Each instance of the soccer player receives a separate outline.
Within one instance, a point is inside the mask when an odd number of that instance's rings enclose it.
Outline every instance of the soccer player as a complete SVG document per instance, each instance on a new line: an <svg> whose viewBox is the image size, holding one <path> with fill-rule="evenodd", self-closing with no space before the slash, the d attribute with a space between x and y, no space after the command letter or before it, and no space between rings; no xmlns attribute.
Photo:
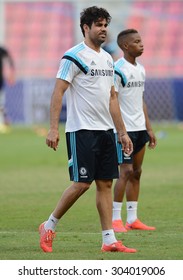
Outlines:
<svg viewBox="0 0 183 280"><path fill-rule="evenodd" d="M40 246L44 252L52 252L52 242L55 235L55 228L58 222L79 197L89 189L92 182L95 181L96 185L96 203L100 219L102 230L102 245L101 250L105 252L116 251L128 253L136 252L136 249L130 248L123 245L121 241L117 241L112 226L112 183L113 179L118 177L118 171L117 156L115 142L115 137L113 131L113 122L115 123L118 134L118 139L124 146L124 151L129 154L132 152L133 148L132 142L128 136L122 119L118 102L114 87L114 73L112 56L101 48L101 44L105 41L107 34L107 27L111 19L110 15L105 9L94 6L85 9L81 12L80 21L80 26L85 40L67 51L61 59L54 90L52 95L50 109L50 129L47 136L46 143L52 149L57 150L59 139L59 120L62 103L62 98L65 91L67 104L66 136L68 155L68 162L71 184L63 193L56 207L49 217L47 221L42 223L39 227L40 237Z"/></svg>
<svg viewBox="0 0 183 280"><path fill-rule="evenodd" d="M150 149L154 149L157 143L148 116L146 105L143 98L145 78L145 69L141 64L137 62L136 58L142 55L144 48L140 35L135 29L128 29L118 33L117 42L120 48L123 52L125 56L115 61L115 89L117 93L123 119L127 132L133 143L133 153L130 155L126 154L124 150L121 149L121 143L117 143L118 162L120 167L120 177L116 180L114 188L113 215L112 219L113 221L113 228L115 232L127 232L127 230L155 230L155 227L147 226L138 219L137 214L137 210L140 185L140 180L142 171L142 167L147 141ZM124 226L121 213L125 189L126 191L127 223Z"/></svg>
<svg viewBox="0 0 183 280"><path fill-rule="evenodd" d="M0 132L5 132L7 131L6 114L4 106L5 108L5 92L4 88L5 82L11 85L12 84L14 83L14 63L12 58L8 50L3 47L0 47Z"/></svg>

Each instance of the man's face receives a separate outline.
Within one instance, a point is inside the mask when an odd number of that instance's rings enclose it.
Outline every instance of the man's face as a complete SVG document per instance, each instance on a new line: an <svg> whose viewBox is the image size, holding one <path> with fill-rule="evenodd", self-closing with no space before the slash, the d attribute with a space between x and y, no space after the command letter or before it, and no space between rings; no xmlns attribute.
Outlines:
<svg viewBox="0 0 183 280"><path fill-rule="evenodd" d="M135 57L140 56L143 52L144 49L142 41L140 35L137 33L133 33L135 34L129 34L127 39L128 53L133 56Z"/></svg>
<svg viewBox="0 0 183 280"><path fill-rule="evenodd" d="M105 42L107 34L107 29L108 25L106 19L100 19L96 22L93 22L90 29L89 26L87 30L88 39L94 43L98 45L100 45Z"/></svg>

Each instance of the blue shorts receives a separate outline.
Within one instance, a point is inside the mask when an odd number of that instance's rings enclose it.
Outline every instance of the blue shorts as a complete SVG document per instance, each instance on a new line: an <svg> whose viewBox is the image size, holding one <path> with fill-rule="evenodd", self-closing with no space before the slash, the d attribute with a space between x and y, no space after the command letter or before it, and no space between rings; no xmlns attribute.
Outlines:
<svg viewBox="0 0 183 280"><path fill-rule="evenodd" d="M94 180L109 180L114 179L119 177L119 176L116 147L115 142L115 135L112 129L107 131L89 130L81 130L74 132L67 132L66 137L68 157L68 164L69 168L70 180L76 182L91 182Z"/></svg>
<svg viewBox="0 0 183 280"><path fill-rule="evenodd" d="M133 160L133 158L134 154L138 153L144 146L149 140L150 139L148 134L146 130L142 130L144 131L140 131L128 132L128 134L133 144L133 153L129 156L127 155L123 152L121 143L119 143L117 137L117 133L115 136L116 140L116 144L118 159L118 164L126 163L128 164L132 164Z"/></svg>

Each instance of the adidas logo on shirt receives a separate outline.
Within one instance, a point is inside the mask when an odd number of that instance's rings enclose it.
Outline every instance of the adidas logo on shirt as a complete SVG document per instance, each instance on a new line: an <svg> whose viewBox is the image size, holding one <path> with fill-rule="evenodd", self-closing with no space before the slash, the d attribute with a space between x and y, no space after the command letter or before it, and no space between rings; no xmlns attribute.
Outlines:
<svg viewBox="0 0 183 280"><path fill-rule="evenodd" d="M89 65L96 65L96 63L92 60L91 64Z"/></svg>
<svg viewBox="0 0 183 280"><path fill-rule="evenodd" d="M135 79L135 78L132 73L129 78L130 79Z"/></svg>

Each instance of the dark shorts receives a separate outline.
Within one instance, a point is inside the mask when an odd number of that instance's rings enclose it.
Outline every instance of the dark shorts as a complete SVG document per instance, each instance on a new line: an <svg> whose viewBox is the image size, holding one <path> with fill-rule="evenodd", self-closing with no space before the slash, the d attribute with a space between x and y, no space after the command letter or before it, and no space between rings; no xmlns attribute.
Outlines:
<svg viewBox="0 0 183 280"><path fill-rule="evenodd" d="M68 162L69 168L70 180L76 182L91 182L94 180L105 180L114 179L119 177L115 137L113 130L101 131L80 130L75 132L67 132L66 135L67 146L68 156Z"/></svg>
<svg viewBox="0 0 183 280"><path fill-rule="evenodd" d="M118 159L118 164L124 163L131 164L132 164L133 160L133 155L139 152L149 140L150 139L148 134L146 130L142 131L128 132L128 134L133 144L133 153L129 156L125 154L122 150L122 146L117 140L117 133L115 136L116 140L116 144Z"/></svg>

